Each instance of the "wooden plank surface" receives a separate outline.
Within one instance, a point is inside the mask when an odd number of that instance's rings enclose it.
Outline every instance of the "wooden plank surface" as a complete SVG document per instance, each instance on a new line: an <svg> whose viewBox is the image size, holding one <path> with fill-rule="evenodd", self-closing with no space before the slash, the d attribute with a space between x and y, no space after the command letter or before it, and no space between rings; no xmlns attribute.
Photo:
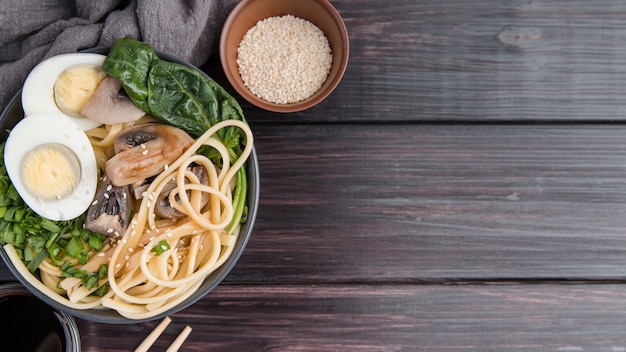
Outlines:
<svg viewBox="0 0 626 352"><path fill-rule="evenodd" d="M480 125L374 125L255 127L261 174L261 204L255 231L244 254L228 280L239 282L344 282L553 278L576 279L608 279L624 277L626 261L626 125L516 125L502 124Z"/></svg>
<svg viewBox="0 0 626 352"><path fill-rule="evenodd" d="M172 323L154 346L153 351L162 351L187 324L194 329L184 347L185 351L460 351L620 351L626 350L625 324L626 286L622 285L414 285L300 285L221 285L208 296L189 309L172 316ZM139 344L158 322L123 326L78 322L87 351L127 351Z"/></svg>
<svg viewBox="0 0 626 352"><path fill-rule="evenodd" d="M197 304L172 317L177 322L159 343L162 350L187 323L195 328L184 350L334 351L461 350L593 350L614 351L626 347L623 309L626 298L624 279L626 238L625 234L626 160L625 126L618 124L525 124L362 124L334 125L255 126L261 173L261 207L253 235L238 265L219 288ZM126 350L145 336L154 324L143 324L120 327L79 321L85 351ZM1 281L13 280L4 266L0 271Z"/></svg>
<svg viewBox="0 0 626 352"><path fill-rule="evenodd" d="M448 124L442 125L414 124L372 125L344 125L254 126L261 178L260 207L254 231L246 250L228 280L241 283L292 282L322 283L369 282L398 282L531 279L610 280L624 277L626 256L626 125L545 125L486 124L482 125Z"/></svg>
<svg viewBox="0 0 626 352"><path fill-rule="evenodd" d="M460 121L501 121L589 120L600 121L626 119L626 27L626 1L549 0L455 1L426 0L395 0L391 3L377 0L332 0L342 15L350 35L350 60L344 78L334 93L322 104L308 111L289 115L267 113L253 109L248 109L250 119L277 122L293 119L300 121ZM218 61L216 57L207 68L209 72L227 86Z"/></svg>
<svg viewBox="0 0 626 352"><path fill-rule="evenodd" d="M259 110L240 100L256 137L261 173L261 206L254 232L243 257L222 285L195 305L173 316L174 323L154 349L163 350L188 323L194 328L184 351L433 351L626 351L625 316L626 292L626 123L626 2L602 0L413 1L332 0L343 17L350 34L350 62L342 82L328 99L310 110L292 114L276 114ZM134 348L158 322L122 326L79 322L84 351L125 351ZM215 56L202 68L232 92ZM14 280L6 268L0 264L0 283Z"/></svg>

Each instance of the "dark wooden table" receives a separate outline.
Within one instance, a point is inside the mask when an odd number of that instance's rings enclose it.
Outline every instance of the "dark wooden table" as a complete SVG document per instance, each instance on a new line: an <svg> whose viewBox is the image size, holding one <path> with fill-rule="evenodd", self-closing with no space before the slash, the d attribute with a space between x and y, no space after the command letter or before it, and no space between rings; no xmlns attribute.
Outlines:
<svg viewBox="0 0 626 352"><path fill-rule="evenodd" d="M277 114L263 111L241 101L256 137L262 179L260 209L253 235L238 265L217 289L188 309L172 316L173 322L153 350L163 350L187 324L195 329L183 347L184 351L626 351L626 41L626 1L457 0L333 0L350 32L351 58L344 78L334 93L320 105L298 114ZM158 322L121 326L99 324L78 320L84 351L125 351L136 347ZM215 56L203 68L231 92ZM0 281L13 280L5 267L0 268Z"/></svg>

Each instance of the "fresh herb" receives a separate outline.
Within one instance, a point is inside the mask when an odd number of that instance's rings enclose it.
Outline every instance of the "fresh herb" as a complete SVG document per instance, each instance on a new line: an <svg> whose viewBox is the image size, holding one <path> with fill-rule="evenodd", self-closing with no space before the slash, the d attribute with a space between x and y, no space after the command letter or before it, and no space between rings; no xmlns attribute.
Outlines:
<svg viewBox="0 0 626 352"><path fill-rule="evenodd" d="M161 240L158 244L154 246L151 250L153 252L158 256L160 255L171 248L169 244L166 240Z"/></svg>
<svg viewBox="0 0 626 352"><path fill-rule="evenodd" d="M103 285L99 288L97 283L101 280L106 278L108 274L108 264L101 264L97 272L93 273L77 268L71 265L71 264L68 260L62 264L60 268L63 277L71 277L81 279L83 284L86 289L91 290L97 288L96 292L100 292L105 291L102 294L93 292L97 295L101 296L108 291L108 285ZM102 286L106 286L106 288L102 288Z"/></svg>
<svg viewBox="0 0 626 352"><path fill-rule="evenodd" d="M135 104L147 113L164 122L182 129L195 138L203 134L207 129L221 121L232 119L246 122L242 109L236 100L218 84L200 71L181 64L160 59L148 44L129 38L121 38L114 42L102 66L105 72L121 81L126 93ZM243 168L238 171L236 188L234 197L235 215L229 227L229 232L238 224L245 221L247 189L247 179L245 169ZM242 130L233 126L218 131L217 136L227 147L231 160L236 160L242 153L247 141ZM221 155L211 148L202 148L202 153L218 166L222 164Z"/></svg>
<svg viewBox="0 0 626 352"><path fill-rule="evenodd" d="M183 129L193 137L197 138L213 125L221 121L232 119L245 121L243 112L237 101L216 82L198 70L181 64L160 59L148 44L129 38L121 38L114 42L102 66L105 72L121 81L125 91L134 103L143 110L164 122ZM238 157L245 146L245 137L239 128L234 127L224 129L219 136L232 151L234 157Z"/></svg>
<svg viewBox="0 0 626 352"><path fill-rule="evenodd" d="M0 245L10 244L14 246L20 257L31 272L35 272L41 262L50 257L51 261L56 264L62 262L66 256L77 259L79 263L86 263L88 249L101 250L105 236L83 228L84 220L84 215L74 219L65 221L54 221L41 217L28 207L18 194L10 180L4 164L4 151L5 143L0 143L0 154L2 158L0 162Z"/></svg>
<svg viewBox="0 0 626 352"><path fill-rule="evenodd" d="M110 287L109 284L103 284L97 289L91 293L91 295L96 296L102 297L103 296L108 292Z"/></svg>
<svg viewBox="0 0 626 352"><path fill-rule="evenodd" d="M147 104L149 94L148 79L148 74L153 62L159 58L148 44L127 38L122 38L114 43L109 54L102 67L106 72L122 81L124 85L126 93L134 104L144 111L149 112L149 108ZM127 58L132 58L132 60L127 60Z"/></svg>
<svg viewBox="0 0 626 352"><path fill-rule="evenodd" d="M234 191L233 198L233 210L234 208L233 218L229 224L227 225L226 230L229 233L233 233L237 225L246 221L247 217L247 211L248 209L246 204L247 196L247 176L244 166L238 170L236 175L237 181L237 186Z"/></svg>

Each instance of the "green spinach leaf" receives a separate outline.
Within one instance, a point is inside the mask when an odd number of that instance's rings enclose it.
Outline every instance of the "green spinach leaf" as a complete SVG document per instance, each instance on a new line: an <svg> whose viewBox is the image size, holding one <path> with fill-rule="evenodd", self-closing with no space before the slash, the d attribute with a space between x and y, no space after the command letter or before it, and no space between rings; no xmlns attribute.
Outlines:
<svg viewBox="0 0 626 352"><path fill-rule="evenodd" d="M154 61L159 59L155 52L148 44L129 38L120 38L113 43L110 51L101 68L110 75L120 80L123 84L125 91L133 103L147 113L151 113L147 106L147 101L149 93L148 86L148 73Z"/></svg>
<svg viewBox="0 0 626 352"><path fill-rule="evenodd" d="M232 119L246 121L243 112L237 101L222 87L199 70L177 63L160 59L148 44L129 38L121 38L114 42L102 67L104 71L120 80L126 92L134 103L147 113L164 122L183 129L193 137L197 138L213 125L221 121ZM245 136L239 128L233 127L221 130L217 135L229 148L231 158L236 159L245 147Z"/></svg>
<svg viewBox="0 0 626 352"><path fill-rule="evenodd" d="M123 38L117 40L112 46L103 66L104 71L120 80L126 92L133 102L143 110L163 122L182 129L196 139L218 122L233 119L246 122L242 109L236 100L218 84L199 70L178 63L160 59L149 45L129 38ZM229 232L239 223L245 221L247 186L246 168L241 168L238 172L235 196L233 200L236 210L234 217L229 228ZM246 145L245 133L236 127L227 127L219 131L217 135L227 147L231 161L238 159ZM218 165L222 165L221 155L214 148L208 147L199 151Z"/></svg>

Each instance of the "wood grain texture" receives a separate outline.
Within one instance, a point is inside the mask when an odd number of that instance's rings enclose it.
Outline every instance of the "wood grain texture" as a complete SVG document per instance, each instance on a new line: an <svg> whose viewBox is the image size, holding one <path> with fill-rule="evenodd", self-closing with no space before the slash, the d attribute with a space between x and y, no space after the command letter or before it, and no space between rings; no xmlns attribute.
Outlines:
<svg viewBox="0 0 626 352"><path fill-rule="evenodd" d="M612 280L623 278L626 262L626 126L619 125L409 124L383 125L341 125L254 126L261 177L260 207L253 234L241 260L226 280L239 283L296 282L319 283L376 282L411 282L457 280L525 280L529 279Z"/></svg>
<svg viewBox="0 0 626 352"><path fill-rule="evenodd" d="M626 150L626 126L616 125L375 125L255 127L261 174L261 203L256 225L247 249L228 280L239 282L410 282L429 280L560 278L569 279L612 279L624 277L626 262Z"/></svg>
<svg viewBox="0 0 626 352"><path fill-rule="evenodd" d="M173 322L153 350L163 350L188 323L194 328L182 351L625 351L626 297L626 119L626 2L567 0L393 0L331 0L343 17L350 35L350 62L341 84L323 103L303 112L279 115L255 108L238 97L255 134L261 174L261 205L254 231L244 255L224 282L202 300L172 317ZM84 351L127 351L138 345L158 322L121 326L79 322ZM232 93L216 56L201 68ZM0 283L14 280L6 268L0 264Z"/></svg>
<svg viewBox="0 0 626 352"><path fill-rule="evenodd" d="M621 308L626 304L626 288L622 285L465 285L298 285L222 285L202 300L183 312L172 316L172 323L152 349L162 352L187 323L194 329L183 347L183 351L467 351L623 351L626 347L626 337L623 332L626 316ZM156 326L157 322L134 325L127 327L79 321L86 352L111 351L127 351L136 346Z"/></svg>
<svg viewBox="0 0 626 352"><path fill-rule="evenodd" d="M619 1L548 0L456 1L429 0L425 1L397 0L392 3L376 0L335 0L331 1L342 15L349 32L351 49L348 67L341 83L326 101L309 111L288 115L289 119L304 121L465 121L592 120L601 121L626 119L626 27L626 3ZM246 105L250 116L257 120L282 121L286 116L269 114ZM227 86L226 80L222 80L218 60L215 72L211 72Z"/></svg>

